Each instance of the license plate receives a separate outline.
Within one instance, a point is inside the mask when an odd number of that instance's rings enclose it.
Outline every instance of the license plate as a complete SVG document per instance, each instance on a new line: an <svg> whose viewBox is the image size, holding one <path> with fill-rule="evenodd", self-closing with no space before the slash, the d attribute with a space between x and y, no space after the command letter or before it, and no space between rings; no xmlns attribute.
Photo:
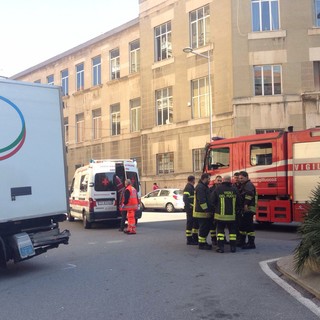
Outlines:
<svg viewBox="0 0 320 320"><path fill-rule="evenodd" d="M112 205L113 203L113 201L111 200L109 201L98 201L98 205Z"/></svg>
<svg viewBox="0 0 320 320"><path fill-rule="evenodd" d="M25 258L27 257L35 254L34 250L32 245L27 245L29 246L24 246L19 248L21 258Z"/></svg>

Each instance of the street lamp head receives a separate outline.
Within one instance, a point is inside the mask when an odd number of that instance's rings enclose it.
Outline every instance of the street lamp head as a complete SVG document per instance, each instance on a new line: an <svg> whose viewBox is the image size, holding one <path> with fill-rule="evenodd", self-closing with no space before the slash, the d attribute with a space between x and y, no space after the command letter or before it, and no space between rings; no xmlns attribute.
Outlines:
<svg viewBox="0 0 320 320"><path fill-rule="evenodd" d="M193 52L193 48L189 47L185 47L184 49L183 47L183 52L188 53L192 53Z"/></svg>

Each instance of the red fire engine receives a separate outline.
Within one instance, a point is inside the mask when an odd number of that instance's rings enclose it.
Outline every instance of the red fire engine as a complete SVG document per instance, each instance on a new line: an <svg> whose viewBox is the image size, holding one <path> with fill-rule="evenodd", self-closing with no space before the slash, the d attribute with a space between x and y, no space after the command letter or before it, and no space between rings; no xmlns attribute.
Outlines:
<svg viewBox="0 0 320 320"><path fill-rule="evenodd" d="M236 172L243 170L247 171L250 179L256 187L258 195L258 203L256 217L257 222L278 222L285 223L301 221L311 195L311 191L315 188L320 181L320 127L301 131L277 132L225 139L214 140L206 146L206 152L203 171L210 173L213 178L217 175L232 175Z"/></svg>

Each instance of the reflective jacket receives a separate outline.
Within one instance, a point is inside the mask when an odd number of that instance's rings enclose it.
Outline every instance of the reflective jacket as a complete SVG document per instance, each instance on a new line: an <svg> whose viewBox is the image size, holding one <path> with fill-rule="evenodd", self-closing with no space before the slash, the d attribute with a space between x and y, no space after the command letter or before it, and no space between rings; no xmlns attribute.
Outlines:
<svg viewBox="0 0 320 320"><path fill-rule="evenodd" d="M136 189L133 186L129 185L128 185L125 190L123 203L122 210L137 210L138 208L138 198Z"/></svg>
<svg viewBox="0 0 320 320"><path fill-rule="evenodd" d="M214 191L211 196L212 205L214 206L214 212L215 212L214 216L215 220L224 221L236 221L236 214L238 210L240 203L240 197L237 189L229 182L224 182L217 187Z"/></svg>
<svg viewBox="0 0 320 320"><path fill-rule="evenodd" d="M183 200L185 205L184 209L187 213L191 213L193 212L194 200L194 191L195 189L192 183L187 183L184 189L183 194Z"/></svg>
<svg viewBox="0 0 320 320"><path fill-rule="evenodd" d="M212 217L213 213L212 208L209 204L209 201L210 193L208 185L206 185L200 180L195 188L194 201L193 217L198 218L208 218Z"/></svg>
<svg viewBox="0 0 320 320"><path fill-rule="evenodd" d="M248 180L243 184L241 186L240 191L240 195L243 207L246 205L248 206L248 211L255 213L256 211L257 194L256 189L252 182L249 180Z"/></svg>

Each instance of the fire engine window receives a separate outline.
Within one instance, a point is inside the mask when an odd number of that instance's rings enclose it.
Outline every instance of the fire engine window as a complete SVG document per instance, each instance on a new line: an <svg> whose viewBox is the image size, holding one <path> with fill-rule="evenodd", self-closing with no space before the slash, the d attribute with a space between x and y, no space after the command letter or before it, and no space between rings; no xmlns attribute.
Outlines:
<svg viewBox="0 0 320 320"><path fill-rule="evenodd" d="M250 146L250 162L252 166L261 165L268 165L272 164L272 144L270 143L266 143L262 144L255 144Z"/></svg>
<svg viewBox="0 0 320 320"><path fill-rule="evenodd" d="M128 171L126 172L127 176L127 179L130 179L134 188L139 192L139 184L138 177L136 172L132 172Z"/></svg>
<svg viewBox="0 0 320 320"><path fill-rule="evenodd" d="M110 172L105 172L107 173L98 173L95 175L95 179L94 186L96 191L116 191L116 187L113 182L113 177L114 173Z"/></svg>
<svg viewBox="0 0 320 320"><path fill-rule="evenodd" d="M228 167L230 162L229 160L230 158L230 149L227 147L223 147L219 148L211 149L209 153L208 160L208 168L209 170L216 169L224 167Z"/></svg>

